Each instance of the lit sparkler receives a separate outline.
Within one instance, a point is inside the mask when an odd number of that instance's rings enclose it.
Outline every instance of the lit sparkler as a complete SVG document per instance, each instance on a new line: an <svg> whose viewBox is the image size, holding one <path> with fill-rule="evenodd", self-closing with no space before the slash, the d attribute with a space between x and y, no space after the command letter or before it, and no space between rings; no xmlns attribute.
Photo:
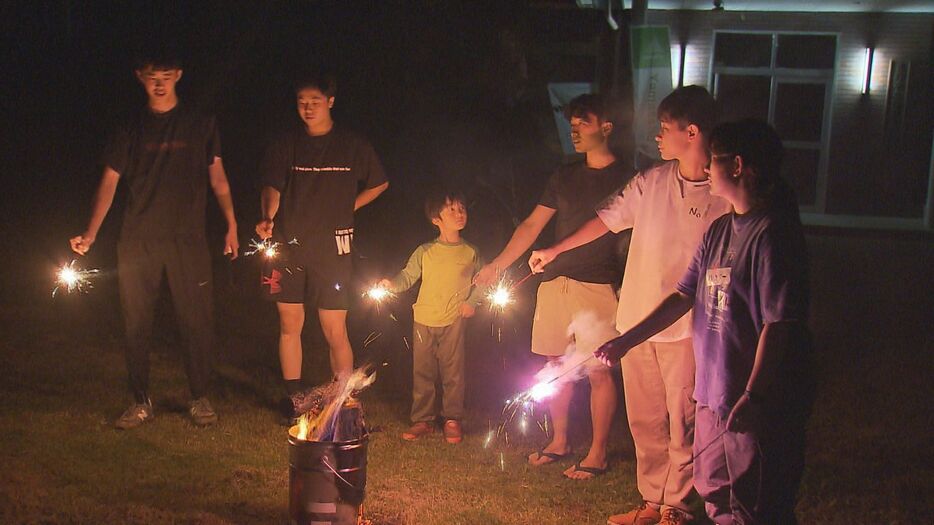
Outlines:
<svg viewBox="0 0 934 525"><path fill-rule="evenodd" d="M563 368L561 372L549 378L538 382L528 389L518 394L512 399L506 400L502 413L502 420L496 432L496 436L503 436L508 441L507 427L518 415L520 431L526 433L528 426L528 418L534 419L534 404L549 398L557 393L559 385L558 380L582 366L595 357L588 355L571 365ZM539 426L547 435L547 419L543 422L539 422Z"/></svg>
<svg viewBox="0 0 934 525"><path fill-rule="evenodd" d="M244 252L244 255L249 256L257 254L260 254L269 259L275 258L278 254L278 248L281 243L272 241L270 237L261 241L251 240L250 243L251 250Z"/></svg>
<svg viewBox="0 0 934 525"><path fill-rule="evenodd" d="M93 269L87 270L75 267L76 260L72 260L71 262L62 266L56 273L56 285L52 291L53 298L60 289L64 288L68 294L76 291L83 292L92 287L90 279L93 275L99 273L99 269Z"/></svg>
<svg viewBox="0 0 934 525"><path fill-rule="evenodd" d="M509 284L505 275L501 279L490 291L486 296L491 308L495 307L504 310L506 306L514 302L512 291L535 274L530 273L514 284Z"/></svg>
<svg viewBox="0 0 934 525"><path fill-rule="evenodd" d="M392 297L395 295L385 287L377 284L366 291L365 295L370 299L376 301L374 302L380 303L384 300Z"/></svg>
<svg viewBox="0 0 934 525"><path fill-rule="evenodd" d="M270 237L259 241L251 239L250 244L251 250L244 252L244 255L249 256L259 254L263 255L267 259L271 259L275 258L279 255L281 243L273 241ZM299 245L298 239L294 238L286 244L293 245Z"/></svg>

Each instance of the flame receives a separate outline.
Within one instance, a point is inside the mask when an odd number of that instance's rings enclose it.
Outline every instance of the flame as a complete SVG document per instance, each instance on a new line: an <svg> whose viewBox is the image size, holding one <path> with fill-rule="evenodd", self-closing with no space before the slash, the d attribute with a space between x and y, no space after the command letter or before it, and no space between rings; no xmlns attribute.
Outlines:
<svg viewBox="0 0 934 525"><path fill-rule="evenodd" d="M296 437L300 440L307 440L309 429L309 419L307 414L303 414L298 421L298 429Z"/></svg>

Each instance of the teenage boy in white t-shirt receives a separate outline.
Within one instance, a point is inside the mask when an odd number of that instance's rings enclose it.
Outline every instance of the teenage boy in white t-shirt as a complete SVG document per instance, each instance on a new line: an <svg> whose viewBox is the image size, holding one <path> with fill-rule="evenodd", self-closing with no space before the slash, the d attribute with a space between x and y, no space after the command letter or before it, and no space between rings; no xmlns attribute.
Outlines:
<svg viewBox="0 0 934 525"><path fill-rule="evenodd" d="M709 225L731 209L726 200L710 195L709 181L704 170L708 163L707 136L715 122L715 101L703 87L685 86L674 91L661 102L658 109L660 129L656 139L661 157L666 161L636 175L628 185L605 201L597 210L597 216L553 247L533 252L529 261L532 270L538 272L559 254L601 237L609 231L617 232L629 228L633 229L629 253L621 288L617 317L617 330L624 332L643 319L673 288L683 274ZM689 505L692 494L692 468L678 469L690 459L694 427L695 405L693 398L695 368L689 315L685 316L630 352L621 361L626 407L636 452L638 487L644 503L627 513L611 516L607 523L620 525L673 524L690 521Z"/></svg>

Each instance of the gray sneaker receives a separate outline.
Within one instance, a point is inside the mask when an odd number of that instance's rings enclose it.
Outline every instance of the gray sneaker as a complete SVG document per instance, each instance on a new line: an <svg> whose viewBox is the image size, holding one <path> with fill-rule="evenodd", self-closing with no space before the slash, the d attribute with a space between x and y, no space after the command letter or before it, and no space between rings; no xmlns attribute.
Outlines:
<svg viewBox="0 0 934 525"><path fill-rule="evenodd" d="M212 425L217 422L218 417L207 398L205 397L204 397L191 401L189 412L191 416L193 424L197 426L207 426Z"/></svg>
<svg viewBox="0 0 934 525"><path fill-rule="evenodd" d="M151 401L147 399L145 403L134 403L125 411L115 423L116 429L128 430L139 426L146 422L150 421L154 416Z"/></svg>

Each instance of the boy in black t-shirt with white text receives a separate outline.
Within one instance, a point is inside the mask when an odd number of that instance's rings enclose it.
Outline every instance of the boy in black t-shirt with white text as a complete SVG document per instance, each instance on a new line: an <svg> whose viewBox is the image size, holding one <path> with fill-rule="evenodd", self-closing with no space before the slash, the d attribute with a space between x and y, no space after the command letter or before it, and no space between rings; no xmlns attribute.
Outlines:
<svg viewBox="0 0 934 525"><path fill-rule="evenodd" d="M104 172L93 203L91 218L84 233L70 239L71 249L82 256L88 252L112 203L118 182L123 179L128 187L128 199L117 249L120 299L126 327L126 357L130 388L135 401L114 424L121 429L130 429L150 420L154 414L149 394L149 359L154 311L163 275L167 278L181 333L188 346L185 364L192 398L190 413L193 423L200 426L213 424L218 418L206 396L211 370L211 354L214 336L210 257L205 236L206 181L210 184L228 224L223 252L235 259L238 249L237 230L230 188L222 162L217 127L213 117L201 114L179 101L174 87L182 75L181 63L172 56L154 56L139 60L135 73L148 97L147 107L117 130L109 142L104 157Z"/></svg>
<svg viewBox="0 0 934 525"><path fill-rule="evenodd" d="M298 114L303 124L301 129L277 138L267 150L261 169L263 187L261 200L263 219L256 225L256 232L263 239L272 239L283 247L281 255L268 261L263 270L262 282L264 297L276 302L280 320L279 356L287 391L291 396L301 390L302 350L301 339L306 304L316 308L322 329L329 346L331 368L335 377L351 372L353 365L353 356L346 329L352 267L351 252L354 228L354 211L376 199L388 186L384 171L371 145L363 138L335 124L330 112L335 100L336 82L330 75L312 75L299 81L295 88Z"/></svg>

